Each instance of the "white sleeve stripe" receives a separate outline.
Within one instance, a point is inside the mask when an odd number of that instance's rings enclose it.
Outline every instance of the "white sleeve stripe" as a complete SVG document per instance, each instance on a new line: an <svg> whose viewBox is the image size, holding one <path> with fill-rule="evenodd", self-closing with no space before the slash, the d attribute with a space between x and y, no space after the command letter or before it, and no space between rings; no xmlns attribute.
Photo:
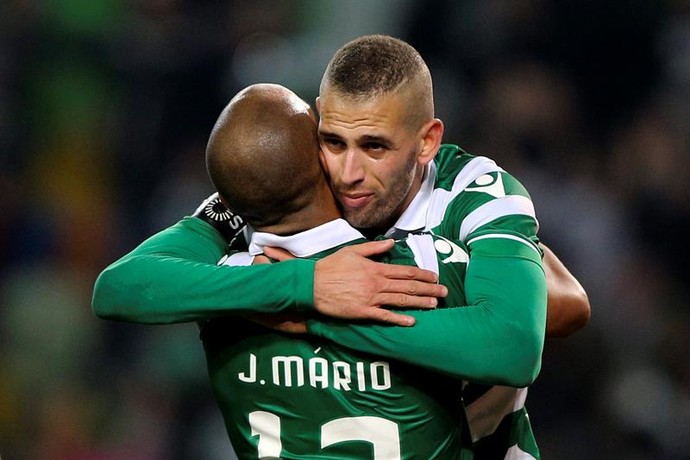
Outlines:
<svg viewBox="0 0 690 460"><path fill-rule="evenodd" d="M461 241L465 241L468 235L480 227L500 217L511 215L526 215L536 219L534 207L532 202L529 198L519 195L510 195L502 198L492 200L480 206L468 214L466 218L462 221L459 237Z"/></svg>
<svg viewBox="0 0 690 460"><path fill-rule="evenodd" d="M489 239L507 239L517 241L529 247L537 253L541 258L541 253L536 247L534 243L530 240L521 238L517 236L508 234L484 234L471 239L467 244L469 246L475 242L480 240Z"/></svg>
<svg viewBox="0 0 690 460"><path fill-rule="evenodd" d="M468 186L479 177L485 174L505 171L493 161L485 157L476 157L468 162L458 174L454 180L451 190L447 190L440 188L436 188L433 190L430 204L428 208L427 223L426 229L428 230L440 225L444 217L450 202L460 194Z"/></svg>
<svg viewBox="0 0 690 460"><path fill-rule="evenodd" d="M480 176L494 172L503 172L505 171L492 160L486 157L479 156L469 161L463 168L455 179L452 189L457 193L465 189Z"/></svg>

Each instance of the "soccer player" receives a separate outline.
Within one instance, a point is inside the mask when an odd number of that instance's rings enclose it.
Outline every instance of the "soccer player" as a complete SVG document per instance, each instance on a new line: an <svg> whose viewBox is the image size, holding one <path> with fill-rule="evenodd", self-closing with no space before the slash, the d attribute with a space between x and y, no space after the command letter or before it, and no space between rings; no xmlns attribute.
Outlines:
<svg viewBox="0 0 690 460"><path fill-rule="evenodd" d="M374 35L354 40L337 51L328 65L322 80L317 105L322 157L332 188L342 207L346 221L370 235L383 234L396 237L423 231L462 241L466 244L472 257L485 251L498 251L498 247L525 234L534 223L534 209L527 193L518 182L488 158L470 155L454 145L441 145L444 124L434 116L431 76L421 56L407 43L390 37ZM477 458L512 458L517 454L539 458L524 405L527 389L469 386L465 392L473 435L477 441ZM584 296L580 301L583 310L578 322L585 322L590 312ZM351 339L347 333L328 335L333 340L344 343ZM581 290L575 285L575 296Z"/></svg>

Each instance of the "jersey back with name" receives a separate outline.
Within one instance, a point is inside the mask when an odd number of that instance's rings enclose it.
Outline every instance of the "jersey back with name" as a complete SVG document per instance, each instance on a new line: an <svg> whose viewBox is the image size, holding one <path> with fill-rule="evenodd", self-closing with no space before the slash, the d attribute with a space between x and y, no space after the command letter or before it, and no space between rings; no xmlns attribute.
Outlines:
<svg viewBox="0 0 690 460"><path fill-rule="evenodd" d="M471 444L461 399L462 381L391 360L353 351L313 336L292 336L271 331L247 321L234 318L213 320L205 324L202 334L212 386L234 448L240 458L281 458L398 460L403 459L472 459ZM442 261L463 256L448 251L449 244L442 238L435 238L443 252L427 250L432 238L426 234L422 251L401 241L384 259L389 262L415 264L415 259L440 257L435 263L442 265L441 270L449 269ZM464 277L464 263L455 263L453 269L461 271L459 278Z"/></svg>

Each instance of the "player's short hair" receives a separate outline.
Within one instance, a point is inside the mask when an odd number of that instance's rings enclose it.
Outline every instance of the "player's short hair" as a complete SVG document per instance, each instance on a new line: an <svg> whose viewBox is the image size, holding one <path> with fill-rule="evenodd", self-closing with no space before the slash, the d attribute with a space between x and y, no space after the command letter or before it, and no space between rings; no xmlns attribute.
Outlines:
<svg viewBox="0 0 690 460"><path fill-rule="evenodd" d="M286 88L276 85L259 84L250 86L236 95L221 114L211 134L206 151L207 169L212 182L229 208L243 216L252 226L259 227L279 223L282 218L303 208L309 203L311 192L318 182L325 180L318 159L319 152L316 121L308 104Z"/></svg>
<svg viewBox="0 0 690 460"><path fill-rule="evenodd" d="M320 92L327 88L336 92L340 95L359 101L375 98L384 94L409 90L415 110L425 113L425 118L433 117L433 93L431 77L428 67L418 51L405 41L387 35L367 35L349 42L339 49L328 64L321 82Z"/></svg>

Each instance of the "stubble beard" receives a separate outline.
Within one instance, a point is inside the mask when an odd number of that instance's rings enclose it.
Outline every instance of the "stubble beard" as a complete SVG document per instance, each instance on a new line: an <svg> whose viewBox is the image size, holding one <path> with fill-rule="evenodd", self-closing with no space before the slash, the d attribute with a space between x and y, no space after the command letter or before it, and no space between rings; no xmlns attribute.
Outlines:
<svg viewBox="0 0 690 460"><path fill-rule="evenodd" d="M416 175L416 155L411 155L409 160L404 169L395 179L387 190L385 195L376 199L361 209L343 209L344 218L354 227L360 229L375 229L379 230L383 233L390 228L405 210L400 208L411 191Z"/></svg>

